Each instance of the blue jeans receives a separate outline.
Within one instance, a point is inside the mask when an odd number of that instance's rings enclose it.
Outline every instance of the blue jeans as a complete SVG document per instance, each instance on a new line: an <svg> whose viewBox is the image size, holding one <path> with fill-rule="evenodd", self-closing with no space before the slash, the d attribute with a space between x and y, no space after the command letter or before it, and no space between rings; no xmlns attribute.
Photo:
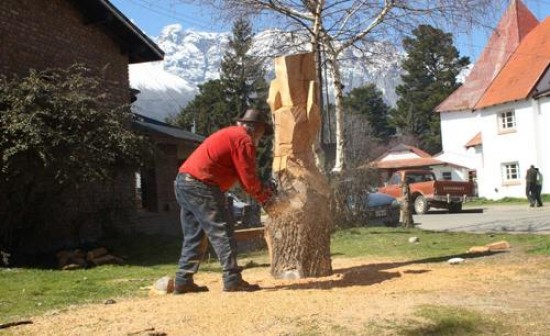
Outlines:
<svg viewBox="0 0 550 336"><path fill-rule="evenodd" d="M226 205L225 195L217 186L209 185L193 179L186 178L187 174L178 173L174 184L176 198L181 208L180 217L183 235L183 242L175 280L176 284L187 284L193 282L193 275L198 271L200 263L207 249L206 238L210 241L219 259L223 272L223 282L226 287L239 282L241 278L241 270L238 266L236 254L236 243L233 235L234 229L234 222Z"/></svg>

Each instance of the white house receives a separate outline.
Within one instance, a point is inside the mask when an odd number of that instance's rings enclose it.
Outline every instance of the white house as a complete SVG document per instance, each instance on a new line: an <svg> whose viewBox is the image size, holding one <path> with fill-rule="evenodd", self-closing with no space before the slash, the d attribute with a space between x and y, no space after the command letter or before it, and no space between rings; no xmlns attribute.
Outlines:
<svg viewBox="0 0 550 336"><path fill-rule="evenodd" d="M452 180L468 180L467 173L470 169L463 164L468 162L467 157L453 158L446 156L441 161L440 157L433 157L426 152L416 147L402 144L393 147L374 160L371 166L377 168L380 173L381 182L385 182L395 170L410 169L428 169L433 171L437 179ZM453 161L462 162L462 164L454 164Z"/></svg>
<svg viewBox="0 0 550 336"><path fill-rule="evenodd" d="M540 23L524 4L519 0L512 0L507 10L463 85L454 92L435 109L440 114L443 151L440 158L455 158L472 169L472 174L477 176L478 190L479 196L491 199L499 199L505 197L525 197L525 174L530 165L537 167L550 182L550 155L546 155L550 148L550 73L550 17ZM543 193L550 193L550 187L547 183L543 188Z"/></svg>

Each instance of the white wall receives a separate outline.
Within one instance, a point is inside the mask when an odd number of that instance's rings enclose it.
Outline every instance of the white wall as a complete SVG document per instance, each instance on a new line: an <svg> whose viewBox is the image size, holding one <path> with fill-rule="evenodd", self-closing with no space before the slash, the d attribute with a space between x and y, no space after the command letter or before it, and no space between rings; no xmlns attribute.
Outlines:
<svg viewBox="0 0 550 336"><path fill-rule="evenodd" d="M533 111L533 105L539 106L536 101L523 101L515 103L506 104L486 109L481 112L481 121L483 141L483 178L478 181L479 192L480 196L492 199L499 199L505 197L525 197L525 172L531 164L538 166L536 141L539 118ZM516 132L499 134L498 121L499 113L511 110L515 110L516 126ZM503 175L502 164L507 162L518 162L520 177L516 184L503 184Z"/></svg>
<svg viewBox="0 0 550 336"><path fill-rule="evenodd" d="M457 180L468 181L468 170L476 170L477 174L477 182L484 177L482 169L483 163L483 155L480 146L467 148L465 146L476 134L482 132L481 113L477 111L458 111L456 112L446 112L440 113L441 117L441 133L442 137L443 153L435 158L460 166L464 166L468 168L462 168L455 166L438 167L437 175L441 176L442 172L451 170L453 180ZM482 133L482 141L484 140Z"/></svg>
<svg viewBox="0 0 550 336"><path fill-rule="evenodd" d="M480 118L480 112L462 111L455 112L440 112L441 122L442 148L444 152L452 152L454 153L468 155L468 151L464 146L469 141L478 133L481 131Z"/></svg>
<svg viewBox="0 0 550 336"><path fill-rule="evenodd" d="M466 111L441 113L441 122L443 153L456 153L475 159L478 163L476 168L477 172L479 196L491 199L499 199L505 197L525 197L525 172L531 164L536 165L547 180L543 188L543 193L550 193L550 155L545 154L550 152L550 105L550 98L543 98L539 100L531 100L505 104L474 112ZM498 119L500 113L511 109L515 110L516 126L516 132L499 134ZM519 166L520 179L514 184L503 184L503 177L502 164L507 162L518 162ZM467 149L463 146L479 132L482 132L482 146ZM453 177L467 179L467 170L453 169ZM442 172L450 167L439 167L436 172L440 177Z"/></svg>
<svg viewBox="0 0 550 336"><path fill-rule="evenodd" d="M536 125L537 127L537 141L538 145L537 150L536 164L545 179L545 182L543 186L543 193L550 193L550 121L550 97L546 97L539 100L538 101L540 108L537 117Z"/></svg>

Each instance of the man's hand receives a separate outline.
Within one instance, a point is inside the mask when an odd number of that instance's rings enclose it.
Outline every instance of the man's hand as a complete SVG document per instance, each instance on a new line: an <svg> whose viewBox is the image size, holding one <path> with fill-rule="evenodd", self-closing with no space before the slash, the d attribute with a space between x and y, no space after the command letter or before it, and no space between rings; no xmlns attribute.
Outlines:
<svg viewBox="0 0 550 336"><path fill-rule="evenodd" d="M276 178L273 177L269 179L264 183L265 187L266 187L272 191L272 194L277 194L278 190L278 182Z"/></svg>

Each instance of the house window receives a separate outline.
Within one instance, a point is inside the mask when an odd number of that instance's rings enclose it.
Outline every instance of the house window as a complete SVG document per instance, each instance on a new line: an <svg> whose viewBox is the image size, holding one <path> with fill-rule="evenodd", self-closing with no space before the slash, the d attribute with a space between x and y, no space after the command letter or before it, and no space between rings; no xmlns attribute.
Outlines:
<svg viewBox="0 0 550 336"><path fill-rule="evenodd" d="M477 171L475 170L470 170L472 171L468 171L468 181L473 182L474 184L474 196L477 197L479 196L479 193L477 181Z"/></svg>
<svg viewBox="0 0 550 336"><path fill-rule="evenodd" d="M152 212L158 212L157 190L155 180L155 171L152 169L143 169L135 173L135 198L136 208L140 210Z"/></svg>
<svg viewBox="0 0 550 336"><path fill-rule="evenodd" d="M501 112L499 115L499 129L500 133L506 133L515 131L516 127L516 123L515 112L513 111L507 111L505 112Z"/></svg>
<svg viewBox="0 0 550 336"><path fill-rule="evenodd" d="M507 163L503 163L502 165L503 175L503 184L508 185L512 184L516 184L520 182L520 177L519 166L517 162L511 162Z"/></svg>
<svg viewBox="0 0 550 336"><path fill-rule="evenodd" d="M452 173L450 172L442 172L443 181L444 180L452 180Z"/></svg>
<svg viewBox="0 0 550 336"><path fill-rule="evenodd" d="M468 171L468 181L475 182L477 181L477 171L475 170L470 170L472 171Z"/></svg>

